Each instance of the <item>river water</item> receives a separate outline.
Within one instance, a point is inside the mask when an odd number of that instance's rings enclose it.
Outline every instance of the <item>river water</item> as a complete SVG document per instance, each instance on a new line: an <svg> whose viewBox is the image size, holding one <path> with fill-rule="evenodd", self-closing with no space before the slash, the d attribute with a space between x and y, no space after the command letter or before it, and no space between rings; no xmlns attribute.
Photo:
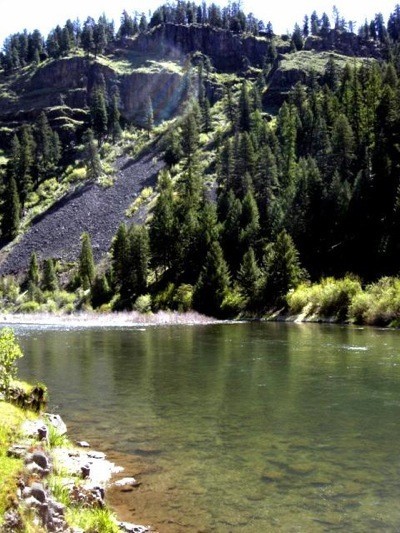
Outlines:
<svg viewBox="0 0 400 533"><path fill-rule="evenodd" d="M19 365L20 377L31 381L40 380L48 385L51 395L51 409L60 413L67 423L74 438L87 440L107 452L111 451L143 482L140 488L124 495L121 504L131 521L151 524L163 532L247 532L400 531L400 331L309 324L251 323L195 326L66 329L55 327L13 326L25 354Z"/></svg>

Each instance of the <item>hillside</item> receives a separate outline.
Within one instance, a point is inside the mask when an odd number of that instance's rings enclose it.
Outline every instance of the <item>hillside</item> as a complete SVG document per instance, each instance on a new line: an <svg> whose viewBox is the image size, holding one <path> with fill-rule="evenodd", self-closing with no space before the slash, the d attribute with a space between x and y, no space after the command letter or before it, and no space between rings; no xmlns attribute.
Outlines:
<svg viewBox="0 0 400 533"><path fill-rule="evenodd" d="M105 187L99 184L92 182L76 188L65 195L42 214L34 218L27 231L15 245L0 266L0 275L15 273L27 269L32 252L37 252L42 260L52 258L68 262L77 261L81 247L81 236L83 232L90 233L95 260L99 262L110 250L112 240L121 222L132 223L143 222L145 216L141 210L137 211L134 216L128 218L126 214L133 201L137 198L143 188L155 186L157 173L162 166L162 162L153 159L153 152L134 161L126 157L122 157L116 161L116 178L112 186Z"/></svg>
<svg viewBox="0 0 400 533"><path fill-rule="evenodd" d="M0 275L15 274L22 289L30 286L45 291L50 285L32 270L37 260L39 270L54 268L57 283L76 291L79 273L82 290L101 290L99 298L87 296L85 305L107 305L111 308L131 307L141 297L147 308L191 308L210 314L230 316L243 312L257 314L272 306L285 305L285 293L301 281L350 272L366 281L398 273L398 192L399 188L397 143L400 119L394 103L399 99L398 64L400 14L395 10L387 24L378 16L354 32L348 22L313 13L301 29L297 24L292 34L275 36L272 26L243 13L236 3L229 8L163 5L147 18L135 19L125 12L117 31L104 15L97 22L90 18L81 25L68 22L44 37L37 32L11 35L0 57L0 167L2 182ZM95 264L102 264L95 281L95 267L83 272L81 235L88 234ZM25 298L39 305L47 299L32 290L12 298L16 307Z"/></svg>

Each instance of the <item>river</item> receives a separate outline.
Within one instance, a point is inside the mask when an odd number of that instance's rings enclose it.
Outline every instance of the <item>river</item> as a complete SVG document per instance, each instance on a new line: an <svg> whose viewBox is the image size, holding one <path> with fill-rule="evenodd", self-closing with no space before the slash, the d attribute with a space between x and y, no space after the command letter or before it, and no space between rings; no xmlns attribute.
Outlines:
<svg viewBox="0 0 400 533"><path fill-rule="evenodd" d="M84 439L119 458L143 484L133 492L125 494L121 506L132 521L151 524L162 533L189 532L249 532L400 531L400 331L315 324L241 323L200 326L178 326L123 328L76 328L13 326L26 357L19 361L19 376L29 381L40 380L48 385L51 397L51 409L60 413L67 423L73 438Z"/></svg>

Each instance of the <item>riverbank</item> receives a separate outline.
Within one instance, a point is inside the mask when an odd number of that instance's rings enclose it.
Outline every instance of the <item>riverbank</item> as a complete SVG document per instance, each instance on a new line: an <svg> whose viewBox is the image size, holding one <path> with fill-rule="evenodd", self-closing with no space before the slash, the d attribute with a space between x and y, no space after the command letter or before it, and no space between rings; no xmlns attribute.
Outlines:
<svg viewBox="0 0 400 533"><path fill-rule="evenodd" d="M14 313L4 313L0 314L0 327L1 323L9 325L22 324L81 327L127 327L157 325L197 325L219 323L219 320L194 312L181 313L174 311L160 311L156 313L140 313L136 311L127 312L121 312L105 313L85 312L68 314L58 313Z"/></svg>
<svg viewBox="0 0 400 533"><path fill-rule="evenodd" d="M87 442L80 442L75 445L68 439L66 425L58 415L45 413L39 414L0 399L0 411L4 420L0 442L0 469L2 480L0 495L0 530L4 533L13 533L17 531L54 532L82 533L86 532L109 533L128 532L143 533L153 530L148 526L140 525L125 521L111 509L105 498L107 488L114 487L114 494L120 491L129 491L140 484L132 477L121 477L124 469L108 458L103 452L92 449Z"/></svg>

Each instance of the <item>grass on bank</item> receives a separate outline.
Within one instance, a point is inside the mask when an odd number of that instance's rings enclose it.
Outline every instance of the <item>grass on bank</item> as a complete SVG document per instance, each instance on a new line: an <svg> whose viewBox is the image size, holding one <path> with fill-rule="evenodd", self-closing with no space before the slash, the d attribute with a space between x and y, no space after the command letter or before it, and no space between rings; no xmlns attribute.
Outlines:
<svg viewBox="0 0 400 533"><path fill-rule="evenodd" d="M15 497L17 487L16 483L19 475L23 468L23 460L14 458L7 457L7 451L12 444L16 441L19 436L19 429L24 421L29 419L33 419L38 416L31 412L23 410L7 402L0 401L0 418L1 422L0 429L0 524L2 523L5 512Z"/></svg>
<svg viewBox="0 0 400 533"><path fill-rule="evenodd" d="M70 507L66 511L66 517L68 524L74 527L83 529L85 533L118 533L120 530L117 524L114 514L109 509L105 508L90 509Z"/></svg>

